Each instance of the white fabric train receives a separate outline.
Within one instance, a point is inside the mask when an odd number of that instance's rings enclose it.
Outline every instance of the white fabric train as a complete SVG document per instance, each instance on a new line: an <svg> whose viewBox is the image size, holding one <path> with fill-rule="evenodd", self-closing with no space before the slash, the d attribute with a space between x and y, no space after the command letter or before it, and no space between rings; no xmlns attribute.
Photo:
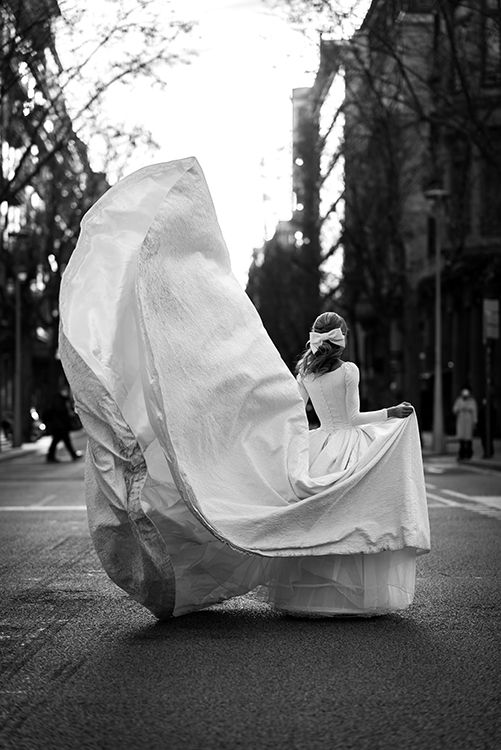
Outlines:
<svg viewBox="0 0 501 750"><path fill-rule="evenodd" d="M117 584L161 618L192 611L260 586L273 588L277 581L277 560L402 550L428 551L429 532L416 418L389 421L358 464L317 478L309 475L307 422L298 387L263 328L259 316L231 272L228 255L202 171L194 157L143 168L114 185L85 215L78 243L64 274L61 292L60 354L89 440L86 469L86 489L91 535L105 570Z"/></svg>

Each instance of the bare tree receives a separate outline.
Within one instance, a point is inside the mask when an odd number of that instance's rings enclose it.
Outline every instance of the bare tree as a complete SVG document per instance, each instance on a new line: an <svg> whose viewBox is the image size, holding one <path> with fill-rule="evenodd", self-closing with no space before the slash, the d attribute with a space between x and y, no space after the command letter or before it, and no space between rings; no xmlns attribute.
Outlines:
<svg viewBox="0 0 501 750"><path fill-rule="evenodd" d="M360 317L372 341L383 338L374 328L378 320L383 331L395 324L407 343L405 353L406 392L413 396L419 371L416 286L419 280L415 247L428 234L424 193L431 187L447 188L450 197L445 243L447 253L446 270L452 274L464 265L464 248L473 236L483 236L485 242L501 233L501 110L498 103L501 80L501 5L499 0L397 0L344 3L333 0L274 0L273 5L283 7L293 22L321 34L322 45L331 47L332 65L344 78L346 96L332 116L331 131L339 120L344 120L344 135L319 177L319 190L326 175L341 158L345 164L346 180L331 202L332 208L344 211L341 232L329 252L345 249L342 295L343 303ZM382 382L390 382L391 358L382 358ZM482 197L472 209L472 185ZM352 19L352 34L344 34Z"/></svg>
<svg viewBox="0 0 501 750"><path fill-rule="evenodd" d="M119 123L105 102L120 86L134 108L134 86L156 86L160 89L168 82L168 66L191 59L186 47L192 25L175 19L172 3L149 0L104 0L80 4L72 0L7 0L0 7L0 161L0 345L3 355L0 376L0 413L13 412L18 441L23 426L24 439L29 439L29 407L43 404L48 392L56 387L60 369L57 358L58 300L61 274L74 248L82 216L109 185L102 170L110 167L117 177L132 151L141 146L155 148L151 135L142 122ZM91 164L87 144L100 149L100 169ZM23 403L14 409L9 395L14 391Z"/></svg>
<svg viewBox="0 0 501 750"><path fill-rule="evenodd" d="M176 20L171 4L154 0L120 0L82 5L71 0L62 0L59 4L53 0L7 0L1 12L2 39L0 107L2 112L2 140L8 142L12 131L24 132L24 137L15 139L17 146L10 151L0 191L0 199L11 203L57 153L64 149L71 133L87 143L94 135L102 138L107 162L128 157L124 144L136 147L141 140L153 145L151 135L142 123L128 129L104 118L102 108L105 97L116 87L134 84L165 86L167 80L166 67L189 59L190 54L185 45L193 24Z"/></svg>

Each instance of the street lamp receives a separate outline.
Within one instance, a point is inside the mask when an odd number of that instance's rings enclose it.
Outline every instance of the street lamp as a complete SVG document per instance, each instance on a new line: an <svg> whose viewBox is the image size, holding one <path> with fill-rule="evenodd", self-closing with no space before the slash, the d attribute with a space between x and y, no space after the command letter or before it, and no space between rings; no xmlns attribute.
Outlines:
<svg viewBox="0 0 501 750"><path fill-rule="evenodd" d="M13 447L19 447L23 441L23 402L22 398L23 382L22 341L22 284L26 281L27 273L23 270L17 270L15 277L15 357L14 380L14 392Z"/></svg>
<svg viewBox="0 0 501 750"><path fill-rule="evenodd" d="M448 194L446 190L439 188L432 188L424 192L435 222L434 243L435 269L435 300L434 375L433 424L433 449L435 453L445 453L444 421L443 416L442 362L442 310L441 277L441 252L443 221L443 203Z"/></svg>
<svg viewBox="0 0 501 750"><path fill-rule="evenodd" d="M15 322L15 344L14 377L13 432L13 446L17 447L21 445L23 441L23 332L22 288L28 276L25 265L27 256L27 247L29 240L29 236L26 230L22 230L11 234L12 250L14 257Z"/></svg>

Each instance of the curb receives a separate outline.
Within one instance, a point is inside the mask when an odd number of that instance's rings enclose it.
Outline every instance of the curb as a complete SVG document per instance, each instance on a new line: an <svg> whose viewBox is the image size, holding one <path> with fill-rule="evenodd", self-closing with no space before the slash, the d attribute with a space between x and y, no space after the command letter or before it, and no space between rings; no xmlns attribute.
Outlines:
<svg viewBox="0 0 501 750"><path fill-rule="evenodd" d="M501 472L501 460L494 458L490 459L471 459L466 463L475 467L480 468L489 469Z"/></svg>
<svg viewBox="0 0 501 750"><path fill-rule="evenodd" d="M457 462L455 454L449 453L441 454L425 451L422 454L423 461L429 460L434 461L445 461L457 466L472 466L479 468L488 469L501 472L501 460L498 455L488 459L474 458L460 462Z"/></svg>

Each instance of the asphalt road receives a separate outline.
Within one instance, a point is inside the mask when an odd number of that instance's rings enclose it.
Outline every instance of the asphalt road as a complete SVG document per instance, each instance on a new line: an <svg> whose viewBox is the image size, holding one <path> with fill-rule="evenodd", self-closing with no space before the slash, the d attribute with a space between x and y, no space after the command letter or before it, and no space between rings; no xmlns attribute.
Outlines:
<svg viewBox="0 0 501 750"><path fill-rule="evenodd" d="M338 749L501 748L499 628L501 597L499 582L501 499L501 474L457 465L450 459L429 461L427 469L433 552L419 560L416 602L405 614L368 619L318 620L297 619L278 614L249 596L161 624L118 589L103 574L89 540L83 503L82 462L46 465L41 454L0 462L1 668L0 707L0 747L15 750L111 749L188 750L255 748Z"/></svg>

